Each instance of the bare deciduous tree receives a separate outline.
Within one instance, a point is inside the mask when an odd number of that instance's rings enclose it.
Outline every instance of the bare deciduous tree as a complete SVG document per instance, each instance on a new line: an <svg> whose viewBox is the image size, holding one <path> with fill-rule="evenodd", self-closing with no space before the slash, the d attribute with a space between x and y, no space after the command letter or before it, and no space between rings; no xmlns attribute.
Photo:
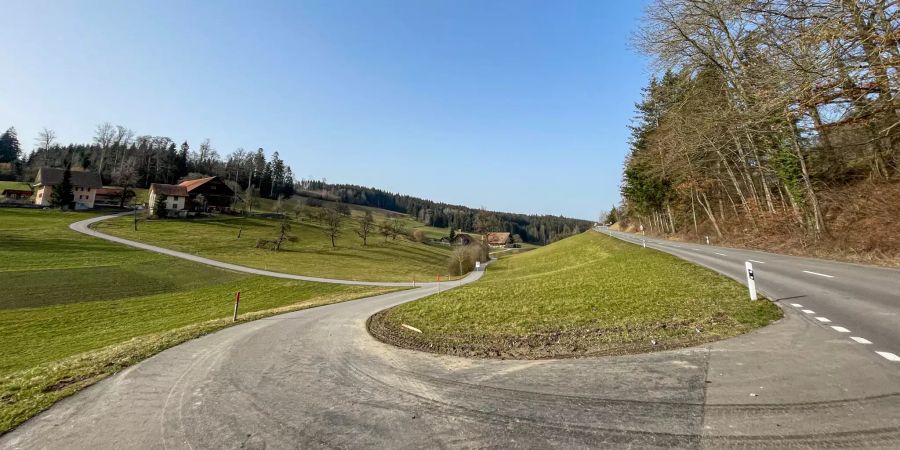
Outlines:
<svg viewBox="0 0 900 450"><path fill-rule="evenodd" d="M336 238L342 234L342 227L345 216L334 208L321 208L322 214L322 219L323 231L331 240L332 247L336 247Z"/></svg>
<svg viewBox="0 0 900 450"><path fill-rule="evenodd" d="M375 227L375 221L372 212L367 210L364 215L360 220L356 231L358 236L362 239L364 247L367 245L367 237L371 234Z"/></svg>

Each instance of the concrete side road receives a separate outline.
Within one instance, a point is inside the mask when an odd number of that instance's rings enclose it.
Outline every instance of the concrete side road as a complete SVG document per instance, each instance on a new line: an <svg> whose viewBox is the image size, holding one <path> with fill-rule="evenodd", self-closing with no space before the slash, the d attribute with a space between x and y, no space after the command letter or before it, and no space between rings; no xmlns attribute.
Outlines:
<svg viewBox="0 0 900 450"><path fill-rule="evenodd" d="M702 347L622 357L529 361L476 360L403 350L374 340L365 330L365 320L379 310L436 292L433 286L286 314L236 326L169 349L60 403L0 439L0 448L179 448L606 448L798 447L893 448L900 446L900 372L896 364L788 305L784 320L743 336ZM475 273L461 283L473 281L482 274Z"/></svg>

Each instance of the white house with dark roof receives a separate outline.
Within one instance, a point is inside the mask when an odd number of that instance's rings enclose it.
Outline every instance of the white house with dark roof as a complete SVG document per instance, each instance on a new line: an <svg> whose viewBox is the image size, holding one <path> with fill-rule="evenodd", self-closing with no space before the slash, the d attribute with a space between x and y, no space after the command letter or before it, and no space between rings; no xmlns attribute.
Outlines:
<svg viewBox="0 0 900 450"><path fill-rule="evenodd" d="M150 185L149 196L149 206L151 215L156 214L156 206L159 198L161 197L165 204L165 208L168 213L172 215L179 215L186 210L188 194L188 190L185 186L179 185L164 184L158 183L154 183Z"/></svg>
<svg viewBox="0 0 900 450"><path fill-rule="evenodd" d="M75 209L86 209L93 208L97 189L102 187L102 183L99 174L83 171L71 170L71 183L73 187L73 192L75 205ZM43 167L39 169L33 185L36 189L34 203L38 205L50 206L53 187L63 180L64 169Z"/></svg>

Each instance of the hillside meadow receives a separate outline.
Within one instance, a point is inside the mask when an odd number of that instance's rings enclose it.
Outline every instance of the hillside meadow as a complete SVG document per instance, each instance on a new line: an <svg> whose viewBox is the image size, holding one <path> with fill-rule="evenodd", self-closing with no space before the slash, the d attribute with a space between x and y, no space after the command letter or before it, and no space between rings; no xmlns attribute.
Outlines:
<svg viewBox="0 0 900 450"><path fill-rule="evenodd" d="M98 223L94 226L98 231L125 238L198 255L217 260L257 268L294 274L365 281L394 281L398 282L431 281L438 276L446 276L450 252L450 247L412 241L403 236L387 239L373 230L366 246L356 233L357 223L364 210L357 207L352 210L353 216L346 218L333 248L324 227L315 221L290 215L291 234L296 238L296 242L285 242L279 252L255 247L258 239L275 239L279 234L280 220L256 217L224 216L189 219L142 220L136 232L131 217L115 218ZM440 236L440 229L422 228L426 238ZM409 230L421 224L401 218ZM375 214L376 221L382 221L386 216L380 211Z"/></svg>
<svg viewBox="0 0 900 450"><path fill-rule="evenodd" d="M8 430L62 398L147 357L186 340L232 325L231 316L235 291L242 292L239 322L284 312L390 292L389 288L311 283L262 277L222 270L116 244L79 234L67 228L71 222L93 217L95 213L86 213L0 208L0 308L0 415L0 433Z"/></svg>
<svg viewBox="0 0 900 450"><path fill-rule="evenodd" d="M381 339L404 347L462 356L528 359L594 355L610 355L677 348L735 336L765 325L781 317L781 310L769 301L750 302L744 287L730 279L667 254L633 245L589 231L541 248L503 258L492 264L479 282L392 308L373 316L369 325L373 334ZM404 324L420 329L420 334L403 328Z"/></svg>

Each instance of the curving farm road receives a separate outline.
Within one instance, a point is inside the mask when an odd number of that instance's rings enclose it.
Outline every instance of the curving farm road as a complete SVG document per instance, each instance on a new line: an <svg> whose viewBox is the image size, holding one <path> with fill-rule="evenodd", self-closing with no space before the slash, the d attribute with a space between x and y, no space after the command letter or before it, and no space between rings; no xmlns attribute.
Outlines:
<svg viewBox="0 0 900 450"><path fill-rule="evenodd" d="M263 270L224 262L166 248L113 236L96 230L90 227L95 223L105 220L131 214L131 211L117 214L100 216L72 223L69 228L74 231L94 237L133 247L224 269L257 275L304 281L350 285L401 287L425 287L435 285L438 283L386 282L374 282L315 277Z"/></svg>
<svg viewBox="0 0 900 450"><path fill-rule="evenodd" d="M623 357L530 361L474 360L399 349L372 339L365 329L365 319L381 309L433 293L437 287L432 286L301 311L236 326L171 348L64 401L0 438L0 448L425 448L520 447L524 448L671 447L896 447L900 440L900 375L895 364L872 355L788 307L781 322L744 336L696 348ZM481 274L475 273L455 284L475 281Z"/></svg>

